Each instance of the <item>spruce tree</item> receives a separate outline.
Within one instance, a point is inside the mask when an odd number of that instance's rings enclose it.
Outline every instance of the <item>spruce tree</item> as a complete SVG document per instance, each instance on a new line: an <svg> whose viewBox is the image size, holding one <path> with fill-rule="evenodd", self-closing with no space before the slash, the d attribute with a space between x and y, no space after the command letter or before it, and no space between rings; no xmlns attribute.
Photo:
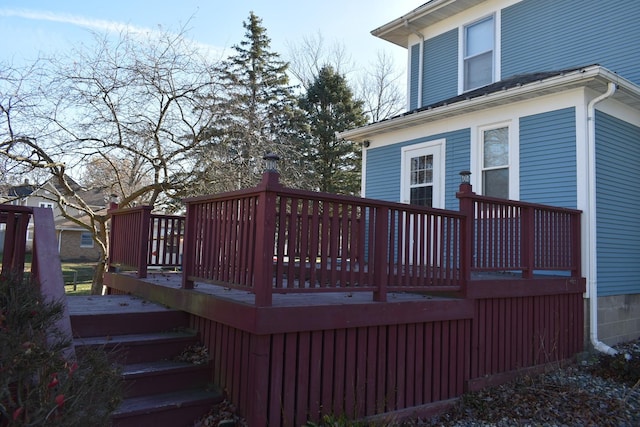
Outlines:
<svg viewBox="0 0 640 427"><path fill-rule="evenodd" d="M310 127L311 139L310 148L306 153L309 162L313 164L317 186L320 191L343 194L359 194L360 188L361 150L355 143L337 137L335 133L366 124L367 119L363 111L362 101L356 100L344 76L338 73L330 66L324 66L319 72L314 81L300 101L300 106L305 110Z"/></svg>
<svg viewBox="0 0 640 427"><path fill-rule="evenodd" d="M248 19L243 25L246 31L244 39L237 45L233 46L234 53L216 70L222 84L222 95L212 102L211 108L215 108L220 119L210 131L210 143L198 159L199 180L205 187L199 193L219 192L249 187L257 183L263 170L262 157L269 152L277 153L282 160L278 166L285 184L300 183L304 172L300 159L300 145L304 139L305 132L304 117L297 105L297 100L290 85L287 73L288 64L280 59L278 54L270 50L270 40L260 18L251 12Z"/></svg>

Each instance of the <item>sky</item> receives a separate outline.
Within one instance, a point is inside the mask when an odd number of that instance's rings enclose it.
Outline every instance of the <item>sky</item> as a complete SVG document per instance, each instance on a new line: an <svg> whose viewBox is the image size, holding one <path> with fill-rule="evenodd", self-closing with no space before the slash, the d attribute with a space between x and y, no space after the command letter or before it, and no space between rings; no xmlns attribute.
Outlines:
<svg viewBox="0 0 640 427"><path fill-rule="evenodd" d="M91 43L92 39L89 31L118 31L125 28L135 31L164 30L177 31L185 27L189 38L222 55L231 53L231 47L243 39L245 30L242 25L252 11L260 18L271 40L271 49L286 59L290 46L295 45L303 38L321 35L328 46L337 42L343 44L358 68L366 67L374 62L377 53L383 50L392 56L398 69L406 69L406 50L391 43L372 36L370 32L424 4L427 0L331 0L313 1L287 0L155 0L118 0L104 1L80 0L0 0L0 61L18 63L36 58L40 54L50 54L78 43Z"/></svg>

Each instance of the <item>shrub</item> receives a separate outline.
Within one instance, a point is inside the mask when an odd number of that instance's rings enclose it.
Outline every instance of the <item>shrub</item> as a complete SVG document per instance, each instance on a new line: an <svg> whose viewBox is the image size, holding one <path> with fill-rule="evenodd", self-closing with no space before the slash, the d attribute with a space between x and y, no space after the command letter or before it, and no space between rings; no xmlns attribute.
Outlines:
<svg viewBox="0 0 640 427"><path fill-rule="evenodd" d="M121 384L120 373L109 361L104 351L95 350L84 352L75 358L69 358L72 343L51 326L63 317L63 304L59 302L45 302L35 285L29 285L17 280L0 276L0 426L24 426L28 425L69 426L87 425L96 426L109 425L111 414L121 400Z"/></svg>

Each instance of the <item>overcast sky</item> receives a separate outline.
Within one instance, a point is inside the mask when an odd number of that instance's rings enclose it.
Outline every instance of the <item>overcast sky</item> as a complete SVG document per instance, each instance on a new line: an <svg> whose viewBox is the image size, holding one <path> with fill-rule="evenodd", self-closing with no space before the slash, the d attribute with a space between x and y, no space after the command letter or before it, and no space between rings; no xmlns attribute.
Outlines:
<svg viewBox="0 0 640 427"><path fill-rule="evenodd" d="M311 1L289 0L179 0L175 1L119 0L102 1L84 0L0 0L0 31L1 37L0 60L17 62L37 57L39 52L50 53L67 47L71 44L91 41L88 31L117 31L125 28L142 31L155 30L159 28L175 31L186 25L190 38L216 52L228 53L231 46L241 41L244 35L242 24L252 11L261 18L271 40L271 48L286 58L289 46L306 36L314 36L320 31L328 45L338 41L344 44L358 67L366 67L381 49L393 55L397 68L406 69L406 50L371 35L370 31L395 19L423 4L427 0L333 0Z"/></svg>

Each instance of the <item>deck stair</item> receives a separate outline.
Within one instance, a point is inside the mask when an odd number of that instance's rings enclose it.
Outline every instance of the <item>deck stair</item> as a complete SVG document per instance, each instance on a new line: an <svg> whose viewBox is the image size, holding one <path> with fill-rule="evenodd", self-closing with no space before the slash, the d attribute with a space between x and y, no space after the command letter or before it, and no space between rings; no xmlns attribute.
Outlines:
<svg viewBox="0 0 640 427"><path fill-rule="evenodd" d="M197 334L188 328L188 315L182 311L173 310L129 296L67 297L76 349L81 351L83 347L100 347L111 353L115 363L121 364L124 384L124 400L112 417L114 427L143 426L190 426L216 403L222 401L222 394L212 389L208 383L207 364L197 365L191 363L175 361L176 357L188 347L198 342Z"/></svg>

